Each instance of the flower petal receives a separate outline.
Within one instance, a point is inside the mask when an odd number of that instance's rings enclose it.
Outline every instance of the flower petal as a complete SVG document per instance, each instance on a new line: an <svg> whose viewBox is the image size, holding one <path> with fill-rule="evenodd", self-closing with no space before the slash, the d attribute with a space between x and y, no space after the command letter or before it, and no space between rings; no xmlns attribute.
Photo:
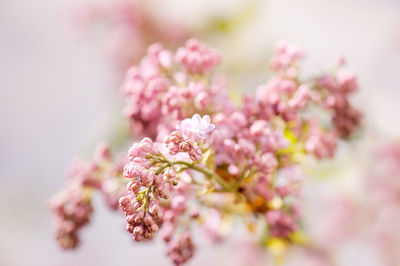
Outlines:
<svg viewBox="0 0 400 266"><path fill-rule="evenodd" d="M209 124L206 129L207 130L207 134L208 133L214 130L215 129L215 125L213 124Z"/></svg>

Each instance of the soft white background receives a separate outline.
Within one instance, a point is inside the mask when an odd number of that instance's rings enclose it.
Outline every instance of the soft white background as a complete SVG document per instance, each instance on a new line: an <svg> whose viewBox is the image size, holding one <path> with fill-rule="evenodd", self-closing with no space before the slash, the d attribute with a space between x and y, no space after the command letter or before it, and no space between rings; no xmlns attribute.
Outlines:
<svg viewBox="0 0 400 266"><path fill-rule="evenodd" d="M163 243L134 245L123 230L123 223L118 213L109 213L98 200L95 207L98 211L90 226L83 231L81 248L74 252L61 252L53 240L49 213L46 207L48 197L61 188L65 182L63 174L72 157L89 151L113 123L112 114L116 108L115 86L109 67L93 47L72 35L67 25L68 11L73 5L84 2L75 0L40 0L34 1L12 0L0 0L0 230L0 266L23 265L165 265ZM347 56L351 68L357 73L363 90L358 97L369 117L368 124L379 132L392 136L400 136L400 126L398 122L400 91L400 1L368 0L271 0L265 2L261 18L247 35L245 42L249 48L256 47L268 40L284 39L298 44L307 50L309 55L307 66L310 71L320 69L329 65L338 53ZM169 0L157 2L168 12L189 18L200 18L208 9L216 6L222 11L241 1L189 1ZM235 254L237 249L229 250L225 245L213 247L202 245L191 265L242 265ZM346 265L367 265L353 261Z"/></svg>

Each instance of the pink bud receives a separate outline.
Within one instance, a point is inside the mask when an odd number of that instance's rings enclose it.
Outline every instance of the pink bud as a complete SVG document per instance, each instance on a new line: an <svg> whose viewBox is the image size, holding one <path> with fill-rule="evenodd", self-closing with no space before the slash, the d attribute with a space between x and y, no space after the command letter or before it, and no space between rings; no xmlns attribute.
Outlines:
<svg viewBox="0 0 400 266"><path fill-rule="evenodd" d="M135 205L129 204L124 210L126 214L127 215L131 215L135 213L136 211L135 207L133 206Z"/></svg>
<svg viewBox="0 0 400 266"><path fill-rule="evenodd" d="M250 128L250 133L255 137L259 137L264 134L264 133L268 126L268 122L267 122L264 120L258 120L254 122Z"/></svg>
<svg viewBox="0 0 400 266"><path fill-rule="evenodd" d="M181 151L186 152L187 152L191 149L191 145L192 146L190 141L182 141L184 142L180 143L179 147Z"/></svg>
<svg viewBox="0 0 400 266"><path fill-rule="evenodd" d="M172 222L174 220L175 216L175 215L174 211L170 210L166 210L168 211L165 211L163 217L164 217L164 221Z"/></svg>
<svg viewBox="0 0 400 266"><path fill-rule="evenodd" d="M140 156L141 152L140 147L139 149L139 145L140 144L136 143L132 145L128 152L128 159L132 161L135 158Z"/></svg>
<svg viewBox="0 0 400 266"><path fill-rule="evenodd" d="M164 177L163 178L165 182L168 182L172 180L176 177L176 174L173 168L172 167L168 168L164 173Z"/></svg>
<svg viewBox="0 0 400 266"><path fill-rule="evenodd" d="M173 131L170 136L169 139L170 142L179 143L183 140L181 133L178 131Z"/></svg>
<svg viewBox="0 0 400 266"><path fill-rule="evenodd" d="M126 207L130 202L130 198L126 196L124 196L120 198L119 201L119 205L123 207Z"/></svg>
<svg viewBox="0 0 400 266"><path fill-rule="evenodd" d="M172 223L168 222L166 223L164 223L163 227L162 225L162 230L161 234L164 241L169 242L171 238L174 231L174 227Z"/></svg>
<svg viewBox="0 0 400 266"><path fill-rule="evenodd" d="M141 178L141 180L142 186L147 187L151 186L153 183L155 176L154 172L148 172L144 174L143 174Z"/></svg>
<svg viewBox="0 0 400 266"><path fill-rule="evenodd" d="M173 197L171 201L171 207L177 210L183 210L186 206L186 201L185 197L181 195L176 195L178 196Z"/></svg>
<svg viewBox="0 0 400 266"><path fill-rule="evenodd" d="M134 228L135 227L130 224L127 224L126 227L126 231L130 233L133 233Z"/></svg>
<svg viewBox="0 0 400 266"><path fill-rule="evenodd" d="M143 241L144 239L145 238L141 235L135 234L134 233L133 238L135 241Z"/></svg>
<svg viewBox="0 0 400 266"><path fill-rule="evenodd" d="M110 160L111 156L110 148L109 147L106 143L102 142L97 145L94 155L95 160L97 161L101 161Z"/></svg>
<svg viewBox="0 0 400 266"><path fill-rule="evenodd" d="M151 153L153 148L153 143L151 139L146 137L147 138L142 139L142 140L139 145L140 149L144 151L144 152Z"/></svg>
<svg viewBox="0 0 400 266"><path fill-rule="evenodd" d="M179 145L173 142L169 142L167 147L168 149L170 154L173 155L177 154L179 151Z"/></svg>
<svg viewBox="0 0 400 266"><path fill-rule="evenodd" d="M150 231L146 230L144 233L144 238L147 239L151 239L153 237L153 233Z"/></svg>
<svg viewBox="0 0 400 266"><path fill-rule="evenodd" d="M135 209L139 209L142 205L140 202L136 201L135 201L133 205Z"/></svg>
<svg viewBox="0 0 400 266"><path fill-rule="evenodd" d="M165 68L169 68L171 65L173 60L173 56L172 55L169 51L165 50L164 50L160 52L158 56L159 60L161 66Z"/></svg>
<svg viewBox="0 0 400 266"><path fill-rule="evenodd" d="M146 212L145 218L144 216L143 222L146 226L150 226L155 223L151 214L147 213Z"/></svg>
<svg viewBox="0 0 400 266"><path fill-rule="evenodd" d="M137 165L133 164L134 163L130 163L126 165L125 164L123 175L128 178L137 178L138 176L136 171Z"/></svg>
<svg viewBox="0 0 400 266"><path fill-rule="evenodd" d="M135 235L139 235L143 234L144 229L143 228L140 224L139 226L136 226L133 231L133 232Z"/></svg>
<svg viewBox="0 0 400 266"><path fill-rule="evenodd" d="M200 148L196 146L197 147L192 147L190 151L189 150L189 155L192 160L195 161L199 161L202 157L202 152Z"/></svg>
<svg viewBox="0 0 400 266"><path fill-rule="evenodd" d="M157 187L158 186L162 184L163 182L163 175L159 174L160 175L155 176L154 183Z"/></svg>
<svg viewBox="0 0 400 266"><path fill-rule="evenodd" d="M169 197L169 187L165 184L158 186L157 188L159 196L164 199L168 199Z"/></svg>
<svg viewBox="0 0 400 266"><path fill-rule="evenodd" d="M137 211L137 214L135 218L135 223L141 223L145 215L143 211L141 209L138 213Z"/></svg>
<svg viewBox="0 0 400 266"><path fill-rule="evenodd" d="M157 232L159 229L158 225L154 223L154 224L151 225L150 228L152 232Z"/></svg>
<svg viewBox="0 0 400 266"><path fill-rule="evenodd" d="M133 224L135 221L136 215L130 215L126 217L126 220L128 224Z"/></svg>
<svg viewBox="0 0 400 266"><path fill-rule="evenodd" d="M137 193L140 189L141 186L140 185L138 182L130 181L127 185L127 190L133 192L134 194L138 194Z"/></svg>
<svg viewBox="0 0 400 266"><path fill-rule="evenodd" d="M160 211L160 209L159 205L155 204L152 204L149 209L150 215L151 213L154 217L155 216L159 215Z"/></svg>
<svg viewBox="0 0 400 266"><path fill-rule="evenodd" d="M196 106L198 106L200 110L205 110L206 108L209 104L211 100L211 98L206 91L202 91L196 95L195 100Z"/></svg>
<svg viewBox="0 0 400 266"><path fill-rule="evenodd" d="M230 117L229 116L230 121L234 126L239 128L247 125L247 119L243 113L238 111L237 111L233 113L232 113Z"/></svg>

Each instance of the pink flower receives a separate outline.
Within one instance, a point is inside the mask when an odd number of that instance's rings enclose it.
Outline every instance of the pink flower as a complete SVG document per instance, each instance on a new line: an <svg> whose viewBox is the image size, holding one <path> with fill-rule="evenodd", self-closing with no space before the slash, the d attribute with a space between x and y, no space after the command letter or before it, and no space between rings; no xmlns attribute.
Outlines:
<svg viewBox="0 0 400 266"><path fill-rule="evenodd" d="M266 213L265 216L269 226L270 226L270 234L275 237L282 237L286 238L290 236L290 234L297 230L297 227L292 218L288 215L278 210L271 210Z"/></svg>
<svg viewBox="0 0 400 266"><path fill-rule="evenodd" d="M128 178L139 178L145 175L144 171L145 169L140 165L134 163L130 163L126 165L125 164L123 175Z"/></svg>
<svg viewBox="0 0 400 266"><path fill-rule="evenodd" d="M191 239L190 233L186 230L179 238L171 240L168 244L167 250L167 254L168 256L172 261L175 265L181 265L186 262L194 255L195 247L192 242Z"/></svg>
<svg viewBox="0 0 400 266"><path fill-rule="evenodd" d="M202 157L202 152L200 148L201 147L195 146L193 146L189 151L189 155L192 160L195 161L199 161Z"/></svg>
<svg viewBox="0 0 400 266"><path fill-rule="evenodd" d="M210 75L221 57L212 49L192 38L175 55L158 44L149 47L147 54L137 65L129 69L122 87L127 103L124 114L129 118L134 140L141 134L142 140L132 145L125 159L113 163L109 148L101 145L89 163L78 162L70 173L71 185L65 196L52 204L58 229L57 238L63 247L75 247L78 243L77 230L88 222L92 212L90 191L99 190L105 197L110 206L120 206L126 217L126 229L136 241L150 240L157 231L161 230L161 235L168 244L167 254L176 265L181 265L192 257L195 249L190 237L189 222L199 218L208 228L209 237L219 239L226 230L225 220L235 214L264 217L270 231L266 238L279 238L288 244L292 242L291 236L297 229L302 218L301 206L302 176L294 170L299 164L299 155L313 155L318 159L333 157L336 151L336 144L339 139L349 137L361 121L361 114L351 105L350 94L358 88L355 76L344 71L313 77L305 81L299 71L299 64L304 52L295 47L280 44L272 61L273 77L256 91L257 98L249 95L243 97L242 107L237 107L225 91L227 82L220 78ZM386 186L378 190L386 204L396 199L395 185ZM245 213L234 203L239 194L249 205ZM314 114L313 105L327 112L329 120ZM203 212L205 208L218 209L215 216ZM213 125L208 115L200 116L205 113L212 114ZM397 159L393 164L398 165ZM195 210L200 207L201 212Z"/></svg>
<svg viewBox="0 0 400 266"><path fill-rule="evenodd" d="M221 56L214 50L208 47L204 44L195 39L191 39L186 42L185 47L180 47L176 53L175 59L182 63L188 73L204 73L209 71L221 61Z"/></svg>
<svg viewBox="0 0 400 266"><path fill-rule="evenodd" d="M140 149L147 153L152 152L153 147L153 143L151 139L146 137L147 138L145 138L141 141L139 145Z"/></svg>
<svg viewBox="0 0 400 266"><path fill-rule="evenodd" d="M210 123L210 116L206 115L202 117L198 114L194 114L192 118L188 118L182 121L181 124L181 129L184 135L188 135L193 134L201 138L205 138L207 133L210 133L215 127L215 125Z"/></svg>

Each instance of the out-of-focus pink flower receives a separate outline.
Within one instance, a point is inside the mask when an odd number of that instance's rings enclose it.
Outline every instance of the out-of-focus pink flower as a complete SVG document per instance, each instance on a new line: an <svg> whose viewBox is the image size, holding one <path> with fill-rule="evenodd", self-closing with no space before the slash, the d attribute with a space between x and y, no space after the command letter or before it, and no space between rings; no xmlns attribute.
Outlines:
<svg viewBox="0 0 400 266"><path fill-rule="evenodd" d="M278 210L273 210L269 211L265 214L267 222L270 227L270 234L275 237L281 237L286 238L290 236L290 234L297 230L297 226L296 225L291 217Z"/></svg>
<svg viewBox="0 0 400 266"><path fill-rule="evenodd" d="M195 39L191 39L186 42L185 47L182 47L177 50L175 57L177 61L181 62L184 66L187 72L192 73L205 73L213 69L215 65L219 64L221 60L221 56L214 50L208 47L202 43Z"/></svg>

